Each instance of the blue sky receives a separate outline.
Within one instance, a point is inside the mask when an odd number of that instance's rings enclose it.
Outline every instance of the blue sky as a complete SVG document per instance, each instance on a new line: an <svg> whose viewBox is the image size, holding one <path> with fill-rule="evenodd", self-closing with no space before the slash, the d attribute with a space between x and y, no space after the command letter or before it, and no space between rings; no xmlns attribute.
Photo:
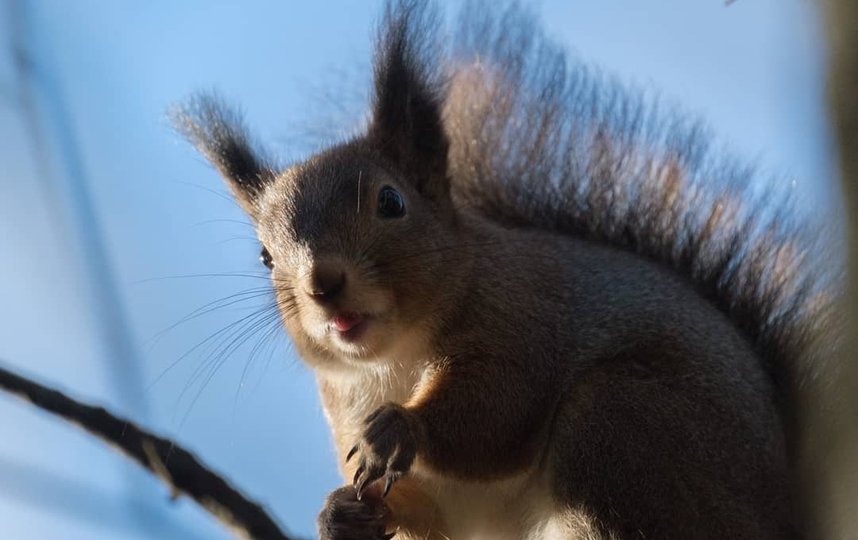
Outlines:
<svg viewBox="0 0 858 540"><path fill-rule="evenodd" d="M249 361L258 337L222 356L232 337L203 342L210 334L252 312L253 301L227 306L159 334L206 303L265 285L252 230L212 170L169 130L164 114L169 105L196 90L214 88L242 107L260 140L287 160L312 148L313 126L335 122L338 104L350 110L368 66L373 23L379 12L380 1L279 2L55 0L18 0L21 11L0 10L0 106L0 305L0 361L85 398L103 403L181 441L271 509L289 530L309 537L324 494L340 482L313 380L279 332ZM830 147L824 113L824 54L821 31L812 3L804 0L739 0L726 8L722 1L545 0L535 4L550 34L567 45L576 57L663 94L706 119L725 144L796 185L805 212L828 214L833 200ZM228 538L187 500L172 504L158 484L98 443L6 396L0 396L0 420L7 434L0 442L0 537L16 539ZM22 86L8 35L22 37L32 68L29 86ZM22 100L21 89L32 88L32 101Z"/></svg>

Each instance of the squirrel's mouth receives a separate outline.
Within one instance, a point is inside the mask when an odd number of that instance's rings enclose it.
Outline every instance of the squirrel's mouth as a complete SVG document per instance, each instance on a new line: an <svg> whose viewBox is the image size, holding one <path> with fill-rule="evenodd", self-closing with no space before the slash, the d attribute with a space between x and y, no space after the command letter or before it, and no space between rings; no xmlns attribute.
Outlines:
<svg viewBox="0 0 858 540"><path fill-rule="evenodd" d="M348 312L346 313L340 313L331 318L330 325L331 330L340 338L344 341L350 343L358 341L364 333L368 324L369 317L362 314Z"/></svg>

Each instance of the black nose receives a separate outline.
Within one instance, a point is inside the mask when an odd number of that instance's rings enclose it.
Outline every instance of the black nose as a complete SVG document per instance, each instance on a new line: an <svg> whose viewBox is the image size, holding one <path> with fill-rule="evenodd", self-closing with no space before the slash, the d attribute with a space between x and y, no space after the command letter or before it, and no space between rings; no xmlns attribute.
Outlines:
<svg viewBox="0 0 858 540"><path fill-rule="evenodd" d="M335 301L342 293L345 287L346 279L345 273L339 266L329 265L318 265L311 271L308 294L319 303L327 303Z"/></svg>

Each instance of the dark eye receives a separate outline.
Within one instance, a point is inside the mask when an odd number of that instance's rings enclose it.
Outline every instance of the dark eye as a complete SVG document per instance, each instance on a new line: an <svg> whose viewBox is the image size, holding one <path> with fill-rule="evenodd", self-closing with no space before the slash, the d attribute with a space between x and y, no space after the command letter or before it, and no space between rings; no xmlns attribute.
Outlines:
<svg viewBox="0 0 858 540"><path fill-rule="evenodd" d="M377 213L379 217L387 219L392 218L400 218L406 214L405 202L401 194L395 188L388 186L383 186L378 193L377 208Z"/></svg>
<svg viewBox="0 0 858 540"><path fill-rule="evenodd" d="M265 266L269 269L273 269L274 264L271 256L268 250L264 247L263 247L260 254L260 260L264 266Z"/></svg>

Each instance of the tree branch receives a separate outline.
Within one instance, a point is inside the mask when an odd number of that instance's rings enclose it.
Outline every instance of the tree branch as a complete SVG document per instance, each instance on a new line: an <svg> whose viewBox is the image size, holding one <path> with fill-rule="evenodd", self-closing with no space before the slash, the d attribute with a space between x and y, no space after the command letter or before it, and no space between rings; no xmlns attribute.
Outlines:
<svg viewBox="0 0 858 540"><path fill-rule="evenodd" d="M0 387L80 427L106 442L162 480L172 491L174 495L185 494L193 499L240 538L248 540L291 540L260 505L244 496L220 476L201 463L195 456L172 441L147 432L131 422L117 417L103 408L81 403L56 390L47 387L0 367Z"/></svg>

